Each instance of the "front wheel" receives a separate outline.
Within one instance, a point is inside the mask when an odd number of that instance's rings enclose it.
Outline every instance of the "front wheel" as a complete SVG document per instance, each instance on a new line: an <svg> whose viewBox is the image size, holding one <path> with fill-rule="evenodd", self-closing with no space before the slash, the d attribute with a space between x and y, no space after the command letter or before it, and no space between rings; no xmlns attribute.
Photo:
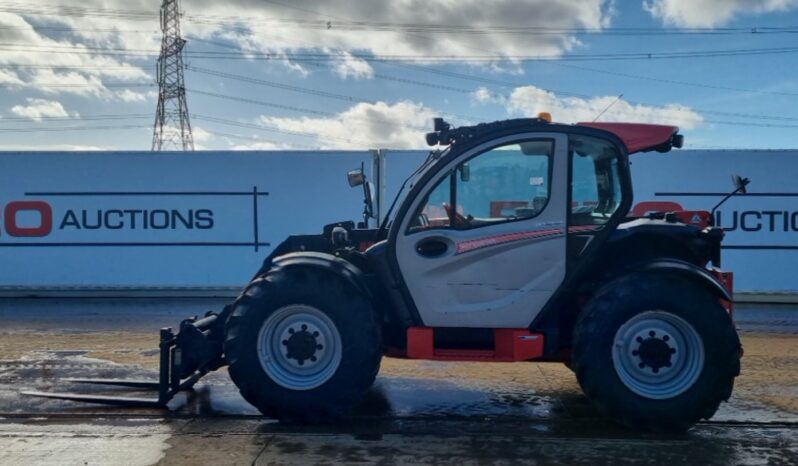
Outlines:
<svg viewBox="0 0 798 466"><path fill-rule="evenodd" d="M731 318L713 295L689 280L676 276L641 273L624 277L605 286L590 301L578 320L574 333L573 365L579 382L588 397L604 413L631 428L652 431L684 432L700 420L712 417L721 403L730 397L734 381L740 370L740 343Z"/></svg>
<svg viewBox="0 0 798 466"><path fill-rule="evenodd" d="M235 303L226 326L225 354L229 363L229 373L244 398L266 415L285 420L304 422L320 422L333 420L345 414L358 401L373 382L378 372L382 353L380 327L369 301L362 292L332 272L303 268L288 269L276 268L251 283Z"/></svg>

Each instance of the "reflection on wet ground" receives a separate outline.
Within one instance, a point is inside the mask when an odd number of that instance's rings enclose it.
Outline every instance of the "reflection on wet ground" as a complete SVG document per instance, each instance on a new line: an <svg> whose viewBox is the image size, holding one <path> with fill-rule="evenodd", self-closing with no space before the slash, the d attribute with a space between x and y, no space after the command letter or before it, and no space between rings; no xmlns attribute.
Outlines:
<svg viewBox="0 0 798 466"><path fill-rule="evenodd" d="M583 396L570 371L562 365L523 363L501 364L410 361L385 359L376 384L350 418L336 425L311 427L281 424L265 418L243 400L223 369L206 377L194 392L179 395L170 405L170 411L111 408L19 396L20 390L72 391L120 395L120 390L87 385L69 386L63 377L154 378L157 361L155 328L216 306L211 300L195 300L192 311L175 312L176 303L146 302L141 315L131 316L135 302L23 301L27 314L13 312L14 300L0 303L0 464L67 463L187 464L219 462L225 464L300 464L332 462L398 463L419 462L429 463L660 464L671 461L712 464L798 464L798 307L743 307L736 313L747 354L734 396L710 422L702 423L687 436L671 437L643 435L623 430L601 417Z"/></svg>

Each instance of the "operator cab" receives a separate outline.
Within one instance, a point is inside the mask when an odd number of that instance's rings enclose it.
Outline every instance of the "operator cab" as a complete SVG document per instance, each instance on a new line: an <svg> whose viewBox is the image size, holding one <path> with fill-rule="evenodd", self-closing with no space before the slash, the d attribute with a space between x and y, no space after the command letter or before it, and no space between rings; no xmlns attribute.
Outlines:
<svg viewBox="0 0 798 466"><path fill-rule="evenodd" d="M386 252L395 277L421 324L432 327L525 328L535 321L592 250L598 247L626 216L633 201L627 154L629 144L636 150L665 150L682 145L675 126L591 123L572 125L553 124L543 118L504 121L456 129L437 119L434 133L428 134L428 142L448 146L414 184L391 223Z"/></svg>

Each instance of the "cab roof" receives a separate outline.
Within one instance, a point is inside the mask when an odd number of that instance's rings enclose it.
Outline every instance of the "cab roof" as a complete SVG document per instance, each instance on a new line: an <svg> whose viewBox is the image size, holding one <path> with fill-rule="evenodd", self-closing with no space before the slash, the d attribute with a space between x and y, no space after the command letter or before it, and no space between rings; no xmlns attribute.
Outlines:
<svg viewBox="0 0 798 466"><path fill-rule="evenodd" d="M674 126L650 124L628 123L590 122L579 122L575 126L583 126L606 131L612 133L622 141L630 154L640 152L655 150L663 152L667 152L672 147L682 147L683 137L678 134L679 128Z"/></svg>
<svg viewBox="0 0 798 466"><path fill-rule="evenodd" d="M573 125L556 123L552 123L548 114L544 118L525 118L504 120L478 124L473 126L453 127L441 118L434 118L434 131L426 135L427 143L432 146L437 145L455 145L466 147L487 137L520 131L530 127L542 128L549 127L553 131L560 131L569 132L568 128L583 128L602 131L612 134L622 142L626 148L628 153L651 151L667 152L673 147L682 148L683 137L678 134L678 127L674 126L634 123L583 122Z"/></svg>

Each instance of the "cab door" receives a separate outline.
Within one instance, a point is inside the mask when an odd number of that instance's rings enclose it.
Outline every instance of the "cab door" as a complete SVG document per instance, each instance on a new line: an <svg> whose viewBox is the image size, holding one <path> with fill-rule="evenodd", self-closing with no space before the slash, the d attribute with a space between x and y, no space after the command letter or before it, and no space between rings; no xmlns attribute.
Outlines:
<svg viewBox="0 0 798 466"><path fill-rule="evenodd" d="M566 224L568 181L567 135L552 133L529 133L493 140L463 153L437 171L418 194L399 223L394 250L402 277L425 325L436 327L469 327L508 328L528 326L564 280L566 269Z"/></svg>

